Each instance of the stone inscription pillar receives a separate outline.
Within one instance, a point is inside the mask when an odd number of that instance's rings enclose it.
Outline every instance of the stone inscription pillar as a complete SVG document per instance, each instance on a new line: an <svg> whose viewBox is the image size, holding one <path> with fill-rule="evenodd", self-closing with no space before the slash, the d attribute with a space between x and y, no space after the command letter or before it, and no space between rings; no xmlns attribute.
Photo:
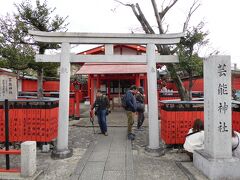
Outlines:
<svg viewBox="0 0 240 180"><path fill-rule="evenodd" d="M211 157L216 158L232 158L232 153L231 136L232 132L231 113L232 115L231 106L231 64L229 56L223 56L217 57L216 55L205 60L204 65L204 102L205 140L205 150Z"/></svg>
<svg viewBox="0 0 240 180"><path fill-rule="evenodd" d="M231 116L232 112L231 97L231 65L230 56L212 56L204 61L204 129L205 135L204 146L204 150L200 150L194 151L193 156L193 160L194 166L198 168L201 171L210 179L218 180L219 179L240 179L240 159L238 158L232 157L232 120Z"/></svg>

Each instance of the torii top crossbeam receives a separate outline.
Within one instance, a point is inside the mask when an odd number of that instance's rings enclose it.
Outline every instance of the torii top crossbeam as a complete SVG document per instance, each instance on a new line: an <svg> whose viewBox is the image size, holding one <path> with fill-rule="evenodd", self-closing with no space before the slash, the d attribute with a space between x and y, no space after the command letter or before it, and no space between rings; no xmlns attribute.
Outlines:
<svg viewBox="0 0 240 180"><path fill-rule="evenodd" d="M33 35L35 40L40 42L55 43L60 43L81 44L146 44L150 43L157 44L161 44L166 45L179 43L180 39L180 38L184 36L184 33L161 34L138 34L116 33L87 33L65 32L52 32L32 31L30 30L28 34Z"/></svg>

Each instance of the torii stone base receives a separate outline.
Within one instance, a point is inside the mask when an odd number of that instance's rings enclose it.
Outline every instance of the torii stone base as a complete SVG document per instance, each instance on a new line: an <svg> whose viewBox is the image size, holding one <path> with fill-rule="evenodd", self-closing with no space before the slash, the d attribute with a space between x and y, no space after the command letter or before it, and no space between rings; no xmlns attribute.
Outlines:
<svg viewBox="0 0 240 180"><path fill-rule="evenodd" d="M152 149L148 147L150 146L146 146L145 149L145 154L153 157L159 157L165 155L165 150L166 150L163 144L161 143L160 142L160 147L156 149Z"/></svg>
<svg viewBox="0 0 240 180"><path fill-rule="evenodd" d="M52 151L51 156L52 159L63 159L67 158L72 157L73 153L73 149L63 150L65 151L60 151L56 149Z"/></svg>
<svg viewBox="0 0 240 180"><path fill-rule="evenodd" d="M240 178L240 159L238 158L233 157L229 159L214 159L209 156L204 150L197 150L199 151L194 151L193 156L193 162L194 166L198 169L211 180L222 180L220 179L229 180L239 180Z"/></svg>

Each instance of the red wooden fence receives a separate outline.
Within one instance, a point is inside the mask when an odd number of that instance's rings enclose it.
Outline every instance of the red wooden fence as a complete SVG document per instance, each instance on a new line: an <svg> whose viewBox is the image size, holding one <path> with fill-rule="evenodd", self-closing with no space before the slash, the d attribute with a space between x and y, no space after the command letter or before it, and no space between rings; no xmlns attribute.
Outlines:
<svg viewBox="0 0 240 180"><path fill-rule="evenodd" d="M57 137L58 129L58 101L52 101L50 102L38 102L10 103L9 110L9 138L10 142L25 141L49 142ZM5 121L4 110L3 105L0 105L0 142L5 142Z"/></svg>
<svg viewBox="0 0 240 180"><path fill-rule="evenodd" d="M179 104L163 103L165 104L161 104L160 112L161 118L160 116L161 122L161 136L163 140L166 144L183 144L185 140L185 137L192 126L195 119L198 118L204 121L204 116L203 103L202 105L198 104L192 104L193 107L186 107L185 104ZM232 125L234 130L239 132L240 130L240 108L233 108L232 113Z"/></svg>

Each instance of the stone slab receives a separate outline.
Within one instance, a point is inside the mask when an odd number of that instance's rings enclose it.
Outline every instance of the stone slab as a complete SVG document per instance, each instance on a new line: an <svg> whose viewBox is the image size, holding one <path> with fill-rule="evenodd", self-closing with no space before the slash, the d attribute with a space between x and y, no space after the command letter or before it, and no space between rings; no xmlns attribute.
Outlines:
<svg viewBox="0 0 240 180"><path fill-rule="evenodd" d="M90 155L89 161L98 162L105 162L106 161L108 157L108 153L110 152L107 151L100 151L96 152L92 152L91 157Z"/></svg>
<svg viewBox="0 0 240 180"><path fill-rule="evenodd" d="M126 170L129 171L133 171L133 157L132 146L131 141L127 141L126 152Z"/></svg>
<svg viewBox="0 0 240 180"><path fill-rule="evenodd" d="M125 180L126 178L125 171L104 171L103 178L103 180Z"/></svg>
<svg viewBox="0 0 240 180"><path fill-rule="evenodd" d="M193 155L193 162L195 167L197 168L206 175L209 179L214 180L224 179L239 180L240 178L240 170L239 172L240 166L240 159L236 158L226 159L214 159L210 157L204 151L204 150L195 151Z"/></svg>
<svg viewBox="0 0 240 180"><path fill-rule="evenodd" d="M129 180L134 180L135 178L134 173L134 169L133 158L132 145L131 141L127 141L126 144L126 168L125 166L126 172L126 179Z"/></svg>
<svg viewBox="0 0 240 180"><path fill-rule="evenodd" d="M105 162L88 162L85 167L79 179L80 180L98 180L102 179L103 174L105 165Z"/></svg>
<svg viewBox="0 0 240 180"><path fill-rule="evenodd" d="M72 174L70 177L71 180L78 180L79 179L79 175L75 174Z"/></svg>
<svg viewBox="0 0 240 180"><path fill-rule="evenodd" d="M91 155L90 156L89 161L104 161L104 163L107 159L111 143L111 138L109 137L102 137L104 138L99 138L97 143Z"/></svg>
<svg viewBox="0 0 240 180"><path fill-rule="evenodd" d="M108 151L110 147L111 143L111 137L105 137L104 135L104 139L101 139L99 138L98 142L95 147L94 150L95 152L100 151L104 151L104 150Z"/></svg>
<svg viewBox="0 0 240 180"><path fill-rule="evenodd" d="M208 178L201 172L196 168L194 167L193 162L189 161L187 162L186 160L185 162L179 161L181 162L176 162L177 166L181 169L188 178L188 179L195 180L208 180Z"/></svg>
<svg viewBox="0 0 240 180"><path fill-rule="evenodd" d="M105 170L110 171L124 171L126 169L125 166L125 156L114 156L116 157L112 157L107 160Z"/></svg>
<svg viewBox="0 0 240 180"><path fill-rule="evenodd" d="M110 152L115 153L125 153L126 145L122 144L118 146L117 145L115 146L113 145L112 147L111 145Z"/></svg>

